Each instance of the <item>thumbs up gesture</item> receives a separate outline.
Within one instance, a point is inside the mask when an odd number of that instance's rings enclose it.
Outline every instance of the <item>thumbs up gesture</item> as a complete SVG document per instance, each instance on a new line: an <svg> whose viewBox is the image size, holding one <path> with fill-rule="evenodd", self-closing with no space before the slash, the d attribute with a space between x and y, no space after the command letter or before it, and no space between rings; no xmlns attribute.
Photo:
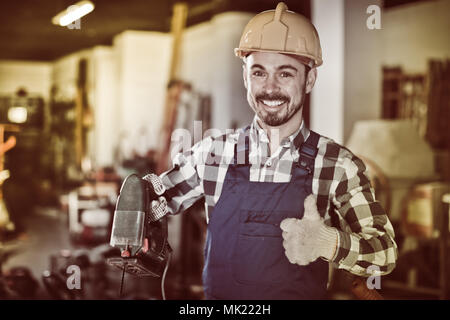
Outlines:
<svg viewBox="0 0 450 320"><path fill-rule="evenodd" d="M334 228L326 226L319 214L315 198L311 193L304 201L304 215L302 219L290 218L285 219L281 222L280 227L283 231L283 246L285 250L285 254L289 261L294 264L298 264L304 266L316 260L317 258L322 257L329 260L333 258L336 250L338 237L337 230Z"/></svg>

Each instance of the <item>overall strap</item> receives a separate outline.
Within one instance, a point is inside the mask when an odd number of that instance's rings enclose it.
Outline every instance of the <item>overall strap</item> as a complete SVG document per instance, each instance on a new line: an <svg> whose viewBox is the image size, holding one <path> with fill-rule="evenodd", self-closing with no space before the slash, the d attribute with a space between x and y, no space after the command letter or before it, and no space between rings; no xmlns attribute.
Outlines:
<svg viewBox="0 0 450 320"><path fill-rule="evenodd" d="M238 165L248 165L249 163L249 133L250 125L245 128L240 129L238 140L234 147L234 159L233 164Z"/></svg>
<svg viewBox="0 0 450 320"><path fill-rule="evenodd" d="M314 163L318 150L318 144L320 135L313 131L310 131L309 137L306 140L300 147L299 153L300 153L297 165L302 168L306 170L310 174L312 174L314 170Z"/></svg>

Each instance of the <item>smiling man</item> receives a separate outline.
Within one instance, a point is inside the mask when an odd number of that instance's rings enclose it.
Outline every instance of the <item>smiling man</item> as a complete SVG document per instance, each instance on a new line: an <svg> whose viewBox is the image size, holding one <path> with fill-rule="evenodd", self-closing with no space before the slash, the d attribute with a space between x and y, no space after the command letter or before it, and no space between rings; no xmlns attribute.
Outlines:
<svg viewBox="0 0 450 320"><path fill-rule="evenodd" d="M317 67L323 63L318 34L313 25L303 16L287 10L285 3L279 3L276 9L263 12L255 16L245 28L236 55L243 59L243 76L249 105L255 113L255 118L249 126L236 133L203 139L187 152L178 154L174 159L174 167L160 177L168 190L167 211L172 214L182 212L200 198L205 198L208 222L203 279L206 299L321 299L326 297L329 265L362 276L387 274L393 270L398 255L392 225L383 209L375 199L363 162L347 149L307 128L302 117L302 110L306 95L312 91L317 77ZM153 202L154 209L159 211L167 201Z"/></svg>
<svg viewBox="0 0 450 320"><path fill-rule="evenodd" d="M317 74L316 69L311 70L309 66L302 63L302 60L292 55L267 52L253 52L243 57L245 62L243 66L244 78L244 83L247 90L247 99L250 105L257 117L260 125L270 136L273 131L281 137L287 137L300 127L298 126L302 121L302 109L306 94L310 93L314 85ZM276 150L280 141L279 138L271 139L270 150Z"/></svg>

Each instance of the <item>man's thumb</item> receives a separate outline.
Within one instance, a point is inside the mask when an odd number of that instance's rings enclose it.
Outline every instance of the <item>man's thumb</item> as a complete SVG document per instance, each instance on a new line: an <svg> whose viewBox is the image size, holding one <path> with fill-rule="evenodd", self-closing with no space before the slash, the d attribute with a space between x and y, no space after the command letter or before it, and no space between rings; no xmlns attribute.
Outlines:
<svg viewBox="0 0 450 320"><path fill-rule="evenodd" d="M299 219L293 218L285 218L280 224L280 228L284 231L290 231L293 226L297 223L295 222Z"/></svg>
<svg viewBox="0 0 450 320"><path fill-rule="evenodd" d="M318 211L316 202L315 198L313 194L309 194L311 195L307 196L304 202L304 218L310 220L319 220L320 216Z"/></svg>

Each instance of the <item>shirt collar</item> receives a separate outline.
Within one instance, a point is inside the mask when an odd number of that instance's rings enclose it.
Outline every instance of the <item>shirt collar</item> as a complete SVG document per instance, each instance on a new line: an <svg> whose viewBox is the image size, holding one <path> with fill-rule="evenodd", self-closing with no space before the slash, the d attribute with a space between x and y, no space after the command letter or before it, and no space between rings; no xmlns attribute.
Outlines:
<svg viewBox="0 0 450 320"><path fill-rule="evenodd" d="M287 137L282 140L280 144L283 147L291 148L298 149L294 146L300 146L306 140L309 135L309 129L305 126L303 118L300 127L294 133ZM269 139L265 131L261 127L258 123L258 117L255 115L251 125L251 132L254 132L255 134L256 141L264 143L269 143Z"/></svg>

